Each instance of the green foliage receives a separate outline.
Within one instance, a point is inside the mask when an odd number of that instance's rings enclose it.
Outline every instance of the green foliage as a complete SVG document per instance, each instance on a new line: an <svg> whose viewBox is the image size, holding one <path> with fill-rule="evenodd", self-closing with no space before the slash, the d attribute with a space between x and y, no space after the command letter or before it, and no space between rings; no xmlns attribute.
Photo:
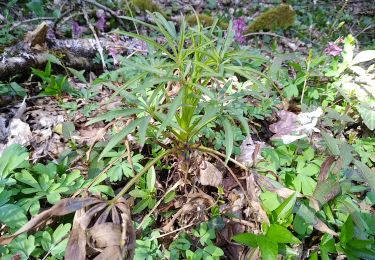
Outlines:
<svg viewBox="0 0 375 260"><path fill-rule="evenodd" d="M289 230L282 226L277 224L271 224L268 228L267 233L263 234L256 235L251 233L245 233L236 235L232 238L237 242L254 248L258 247L260 248L261 254L263 259L276 259L278 255L279 251L283 251L281 247L279 250L280 244L298 244L302 242L292 234Z"/></svg>
<svg viewBox="0 0 375 260"><path fill-rule="evenodd" d="M12 82L8 83L0 83L0 96L19 96L23 97L27 95L27 93L25 89L17 83L15 82Z"/></svg>
<svg viewBox="0 0 375 260"><path fill-rule="evenodd" d="M365 125L371 130L375 130L375 98L372 94L375 90L375 86L372 79L374 76L374 66L373 62L375 59L375 50L369 50L363 51L354 56L353 52L354 48L354 39L350 34L345 40L344 49L342 56L342 62L334 65L325 75L334 79L332 86L337 89L347 102L351 104L359 113ZM366 70L359 65L366 62L371 62L372 64Z"/></svg>
<svg viewBox="0 0 375 260"><path fill-rule="evenodd" d="M131 79L120 89L108 82L103 83L112 89L125 100L130 108L108 113L100 117L101 120L106 119L111 121L113 115L128 117L135 116L135 120L124 128L111 139L103 151L100 157L102 157L120 142L124 137L138 129L138 135L143 145L144 133L148 137L146 141L154 144L153 140L166 137L176 141L174 145L178 148L194 145L201 135L202 129L211 123L222 128L225 133L225 147L228 160L233 150L233 123L238 122L248 134L249 128L242 111L236 108L240 106L245 109L250 109L251 105L244 98L252 94L261 100L265 98L260 91L265 89L264 83L257 81L253 84L252 89L244 88L237 92L232 91L233 86L231 80L227 81L226 78L232 75L238 75L252 79L258 76L267 77L251 66L251 60L257 60L265 64L266 59L258 55L231 48L234 36L231 24L226 32L226 36L219 30L199 26L195 29L187 30L185 21L182 25L178 34L176 28L161 15L156 13L152 15L156 25L146 25L159 33L167 40L167 45L162 45L150 37L127 32L120 33L145 41L149 46L149 58L147 59L141 55L135 55L131 58L120 60L125 67L119 70ZM109 78L115 77L119 73L115 72L102 76L102 82ZM176 94L171 94L166 91L167 83L173 88ZM190 46L186 46L185 42L191 42ZM90 123L98 121L94 119ZM175 70L179 72L176 76ZM224 85L220 86L221 81Z"/></svg>
<svg viewBox="0 0 375 260"><path fill-rule="evenodd" d="M43 82L43 91L41 94L45 95L49 95L58 97L62 95L64 91L65 92L69 92L69 85L67 81L67 76L57 75L52 75L52 68L51 63L49 60L44 71L32 68L33 75L34 74L40 78Z"/></svg>
<svg viewBox="0 0 375 260"><path fill-rule="evenodd" d="M37 215L42 207L44 207L48 204L54 204L62 198L73 194L78 188L82 187L84 180L81 174L78 170L68 171L68 166L65 161L57 164L51 162L46 165L41 164L37 164L33 166L29 165L28 160L29 155L27 151L19 145L12 145L5 150L0 158L0 223L8 226L9 232L13 232L22 226L33 216ZM18 252L23 259L27 259L31 257L40 257L44 250L51 253L56 259L62 259L63 254L67 243L67 235L72 224L60 224L57 228L38 232L34 235L27 236L23 234L14 240L6 247L0 246L0 251L2 254L2 259L9 259Z"/></svg>
<svg viewBox="0 0 375 260"><path fill-rule="evenodd" d="M286 29L294 24L296 13L290 5L281 4L280 6L272 8L258 16L247 28L246 32L250 33L251 32L255 32L263 30L274 30L280 28Z"/></svg>
<svg viewBox="0 0 375 260"><path fill-rule="evenodd" d="M214 245L214 239L216 238L216 234L217 230L209 223L201 223L197 229L192 229L192 236L188 236L188 234L184 233L180 235L177 239L170 244L169 249L169 254L172 259L181 259L181 257L185 259L193 260L214 259L221 259L219 258L225 254L222 249ZM198 239L199 244L194 250L194 245Z"/></svg>

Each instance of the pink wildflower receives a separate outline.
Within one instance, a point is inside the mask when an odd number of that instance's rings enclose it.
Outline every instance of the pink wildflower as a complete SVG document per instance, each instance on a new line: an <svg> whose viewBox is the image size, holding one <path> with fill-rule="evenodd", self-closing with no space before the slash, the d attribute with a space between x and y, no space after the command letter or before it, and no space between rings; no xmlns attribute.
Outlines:
<svg viewBox="0 0 375 260"><path fill-rule="evenodd" d="M328 55L333 56L337 56L341 54L342 50L343 49L334 43L333 42L329 42L327 47L325 48L324 52Z"/></svg>
<svg viewBox="0 0 375 260"><path fill-rule="evenodd" d="M85 32L86 28L84 26L80 26L78 22L73 20L72 23L72 32L73 38L78 38Z"/></svg>
<svg viewBox="0 0 375 260"><path fill-rule="evenodd" d="M234 20L233 23L233 28L235 32L235 39L238 43L243 44L245 41L244 33L246 29L246 24L244 18L240 17L240 18Z"/></svg>
<svg viewBox="0 0 375 260"><path fill-rule="evenodd" d="M98 10L96 13L96 17L97 15L98 20L96 24L97 29L100 31L104 31L104 30L106 26L106 15L104 10Z"/></svg>

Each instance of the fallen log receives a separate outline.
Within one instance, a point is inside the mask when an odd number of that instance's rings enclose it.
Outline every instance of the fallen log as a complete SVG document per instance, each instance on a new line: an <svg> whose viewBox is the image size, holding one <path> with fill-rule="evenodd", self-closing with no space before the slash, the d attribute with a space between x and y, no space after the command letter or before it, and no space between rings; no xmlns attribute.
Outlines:
<svg viewBox="0 0 375 260"><path fill-rule="evenodd" d="M26 34L24 40L5 50L0 57L0 79L5 79L11 76L29 71L33 67L43 67L47 62L50 54L60 57L62 57L63 61L67 66L78 69L95 69L100 68L100 64L94 64L93 59L98 52L98 45L96 39L66 39L64 40L56 39L49 29L47 23L42 23L33 31ZM144 51L142 43L140 41L116 35L107 35L99 39L99 43L105 52L113 55L118 54L128 54L137 51Z"/></svg>

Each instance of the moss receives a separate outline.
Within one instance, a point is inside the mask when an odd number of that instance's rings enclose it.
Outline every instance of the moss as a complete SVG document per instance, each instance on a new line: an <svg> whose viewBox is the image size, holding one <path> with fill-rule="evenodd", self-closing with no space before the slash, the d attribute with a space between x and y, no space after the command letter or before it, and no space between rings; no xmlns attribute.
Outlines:
<svg viewBox="0 0 375 260"><path fill-rule="evenodd" d="M283 4L279 6L268 10L257 17L248 27L246 31L247 33L260 31L263 30L274 30L280 28L285 29L293 25L295 21L296 14L292 7L288 5Z"/></svg>
<svg viewBox="0 0 375 260"><path fill-rule="evenodd" d="M198 14L198 18L201 24L206 27L213 25L214 20L215 19L210 16L205 14ZM193 26L197 24L196 14L192 14L186 17L186 19L187 23L191 26ZM223 29L226 29L228 26L228 24L222 21L218 21L217 26L218 26Z"/></svg>
<svg viewBox="0 0 375 260"><path fill-rule="evenodd" d="M147 11L154 12L158 12L165 16L163 12L156 3L155 3L151 0L132 0L131 2L136 11L146 12Z"/></svg>

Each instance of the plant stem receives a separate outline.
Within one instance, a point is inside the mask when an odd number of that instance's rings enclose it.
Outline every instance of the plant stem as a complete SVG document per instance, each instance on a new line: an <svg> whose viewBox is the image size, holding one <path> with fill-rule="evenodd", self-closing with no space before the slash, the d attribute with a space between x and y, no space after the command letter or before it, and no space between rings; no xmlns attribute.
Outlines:
<svg viewBox="0 0 375 260"><path fill-rule="evenodd" d="M222 153L207 147L203 146L199 146L199 147L194 148L203 152L211 153L222 157L225 158L226 158L226 155ZM248 171L248 168L244 165L236 160L231 158L229 158L229 162L230 161L238 166L243 169L243 170Z"/></svg>
<svg viewBox="0 0 375 260"><path fill-rule="evenodd" d="M307 81L309 77L309 73L310 67L312 56L312 50L310 50L309 53L307 60L306 76L304 82L301 96L301 100L300 102L302 107L304 95L306 89L307 83Z"/></svg>
<svg viewBox="0 0 375 260"><path fill-rule="evenodd" d="M111 204L116 203L116 201L120 198L135 184L136 184L139 179L155 164L160 160L168 155L173 153L177 151L177 148L173 148L163 152L153 159L146 164L143 169L130 180L124 187L110 202Z"/></svg>

